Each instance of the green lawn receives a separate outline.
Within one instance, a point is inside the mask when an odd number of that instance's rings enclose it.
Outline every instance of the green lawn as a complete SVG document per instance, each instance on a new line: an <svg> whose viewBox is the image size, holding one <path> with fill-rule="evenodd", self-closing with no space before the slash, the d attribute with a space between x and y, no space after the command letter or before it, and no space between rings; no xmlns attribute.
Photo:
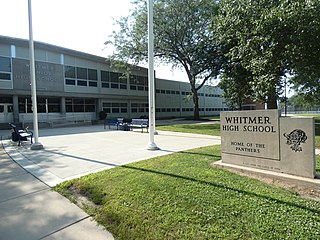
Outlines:
<svg viewBox="0 0 320 240"><path fill-rule="evenodd" d="M157 126L156 129L159 130L166 131L183 132L201 134L205 134L209 135L220 136L220 124L216 123L214 124L210 123L207 124L181 124L173 125Z"/></svg>
<svg viewBox="0 0 320 240"><path fill-rule="evenodd" d="M75 201L74 192L84 195L94 202L96 206L88 204L83 208L100 223L113 233L115 239L221 239L320 239L320 202L303 199L294 192L269 185L265 183L210 166L212 162L220 159L220 146L210 146L155 158L104 171L60 184L56 190Z"/></svg>

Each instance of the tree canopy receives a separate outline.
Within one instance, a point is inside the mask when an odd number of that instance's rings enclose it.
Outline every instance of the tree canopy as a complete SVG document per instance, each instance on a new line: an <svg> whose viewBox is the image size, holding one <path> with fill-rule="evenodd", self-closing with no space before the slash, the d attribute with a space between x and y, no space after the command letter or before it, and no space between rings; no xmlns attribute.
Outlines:
<svg viewBox="0 0 320 240"><path fill-rule="evenodd" d="M213 27L215 19L218 13L218 6L215 1L207 0L154 0L154 54L155 58L164 63L169 63L176 67L184 69L189 80L194 104L194 118L199 119L198 90L210 79L214 78L218 75L221 68L223 57L221 50L216 38L216 32ZM126 62L132 61L136 64L147 60L147 12L146 1L142 0L137 0L133 2L136 6L129 16L121 18L117 23L120 28L119 32L114 32L110 40L105 43L114 45L117 51L113 58Z"/></svg>
<svg viewBox="0 0 320 240"><path fill-rule="evenodd" d="M297 0L293 1L289 0L221 0L217 29L219 36L220 42L226 49L225 53L228 58L226 65L240 64L245 69L252 74L250 78L247 78L248 84L243 86L248 88L252 98L268 102L268 108L276 108L276 102L277 98L282 92L282 86L285 84L286 76L291 75L297 89L308 91L314 93L319 86L320 72L320 61L319 57L320 45L319 37L320 29L320 16L319 18L320 2L317 0ZM235 78L234 72L225 71L225 74L235 82L239 81L239 77Z"/></svg>

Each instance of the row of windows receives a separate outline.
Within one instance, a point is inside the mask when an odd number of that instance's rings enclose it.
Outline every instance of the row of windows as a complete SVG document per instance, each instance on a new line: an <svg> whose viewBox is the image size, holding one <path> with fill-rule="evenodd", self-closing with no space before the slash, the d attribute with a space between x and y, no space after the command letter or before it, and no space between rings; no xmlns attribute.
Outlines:
<svg viewBox="0 0 320 240"><path fill-rule="evenodd" d="M38 97L37 100L37 111L40 113L57 113L61 112L61 109L60 98L44 98ZM19 97L18 99L19 113L31 113L32 111L32 102L31 97Z"/></svg>
<svg viewBox="0 0 320 240"><path fill-rule="evenodd" d="M103 108L102 110L107 113L126 113L128 112L128 108L127 103L103 103Z"/></svg>
<svg viewBox="0 0 320 240"><path fill-rule="evenodd" d="M11 80L11 59L6 57L1 57L0 55L0 80Z"/></svg>
<svg viewBox="0 0 320 240"><path fill-rule="evenodd" d="M73 98L72 98L66 98L66 112L95 112L96 110L96 100L94 99Z"/></svg>
<svg viewBox="0 0 320 240"><path fill-rule="evenodd" d="M164 94L179 95L180 95L180 91L172 90L156 89L156 93ZM198 96L213 97L221 97L221 95L217 94L198 93ZM192 92L189 92L181 91L181 95L186 96L192 95Z"/></svg>
<svg viewBox="0 0 320 240"><path fill-rule="evenodd" d="M156 108L156 112L180 112L180 108ZM226 111L229 109L225 108L199 108L199 111L201 112L208 111L206 112L213 111ZM192 108L182 108L181 111L184 112L192 112L195 110Z"/></svg>
<svg viewBox="0 0 320 240"><path fill-rule="evenodd" d="M106 88L121 89L127 89L127 80L125 76L123 74L114 72L105 71L101 70L101 83L102 88Z"/></svg>
<svg viewBox="0 0 320 240"><path fill-rule="evenodd" d="M96 106L95 99L70 98L66 98L66 112L95 112L96 110ZM41 98L37 98L37 109L39 113L60 113L61 111L61 103L60 98L43 98L39 97ZM19 113L31 113L32 111L32 102L30 97L19 97L18 99L19 109Z"/></svg>
<svg viewBox="0 0 320 240"><path fill-rule="evenodd" d="M86 86L93 87L97 87L98 75L97 71L98 70L79 67L69 66L64 66L65 84L68 85Z"/></svg>
<svg viewBox="0 0 320 240"><path fill-rule="evenodd" d="M78 67L70 66L64 66L65 80L65 84L68 85L86 86L93 87L98 87L97 80L98 82L98 71L94 69L90 69ZM120 73L101 70L100 72L101 78L101 88L123 89L127 89L127 78L125 74ZM129 75L130 83L130 90L148 91L147 82L147 77L140 76L134 75Z"/></svg>
<svg viewBox="0 0 320 240"><path fill-rule="evenodd" d="M103 111L107 113L127 113L128 111L128 104L126 103L103 103ZM149 111L147 103L131 103L131 112L134 113L145 113Z"/></svg>

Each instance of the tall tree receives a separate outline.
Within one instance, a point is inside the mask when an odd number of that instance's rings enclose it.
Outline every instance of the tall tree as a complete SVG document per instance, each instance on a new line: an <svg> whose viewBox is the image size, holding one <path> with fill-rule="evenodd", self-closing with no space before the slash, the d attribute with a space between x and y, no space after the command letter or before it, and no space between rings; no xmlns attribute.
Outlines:
<svg viewBox="0 0 320 240"><path fill-rule="evenodd" d="M239 0L235 1L231 0L221 0L219 19L217 25L221 43L228 48L227 54L230 62L241 62L244 68L253 74L253 78L248 80L253 90L254 98L267 101L269 108L276 108L276 101L282 90L287 74L296 75L308 75L311 84L319 77L319 71L314 69L320 69L319 50L320 50L319 31L320 30L319 11L320 2L317 0L297 0L293 1L289 0ZM310 78L316 74L316 77Z"/></svg>
<svg viewBox="0 0 320 240"><path fill-rule="evenodd" d="M194 119L199 119L199 104L198 91L208 80L216 77L219 73L222 61L222 56L221 51L216 39L216 32L212 28L214 22L218 12L218 7L216 2L211 0L154 0L154 57L163 63L169 63L176 67L184 69L189 80L194 104ZM129 16L121 18L117 23L121 30L114 32L107 44L111 44L115 46L116 52L113 57L114 59L137 64L147 60L147 10L145 0L136 0L134 3L136 7Z"/></svg>
<svg viewBox="0 0 320 240"><path fill-rule="evenodd" d="M251 87L249 83L252 78L252 74L245 69L240 63L230 62L225 62L223 69L224 69L221 75L221 80L219 85L224 91L223 95L225 99L227 105L229 109L236 109L241 110L244 102L249 99L253 96L253 92Z"/></svg>
<svg viewBox="0 0 320 240"><path fill-rule="evenodd" d="M253 97L258 100L267 101L269 108L277 108L277 87L281 85L281 78L286 75L287 65L287 58L285 57L286 49L284 45L285 41L281 41L281 37L286 37L287 29L278 20L273 13L277 10L280 1L260 0L255 1L249 0L240 0L236 1L228 0L222 0L221 2L219 19L218 23L218 27L221 43L229 48L227 54L231 62L239 62L247 71L252 73L252 79L247 79L251 83L247 85L252 88L254 95Z"/></svg>

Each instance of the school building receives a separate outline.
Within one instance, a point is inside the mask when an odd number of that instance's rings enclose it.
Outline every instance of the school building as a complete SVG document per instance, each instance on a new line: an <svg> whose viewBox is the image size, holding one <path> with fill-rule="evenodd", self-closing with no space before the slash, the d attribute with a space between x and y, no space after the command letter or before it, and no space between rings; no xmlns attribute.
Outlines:
<svg viewBox="0 0 320 240"><path fill-rule="evenodd" d="M65 120L78 120L89 121L99 119L99 111L105 111L109 118L117 117L130 118L136 118L144 115L148 116L148 87L147 68L135 67L129 75L125 77L123 73L112 67L108 59L101 57L45 43L35 42L35 59L38 113L38 121L44 123ZM32 111L30 74L29 63L29 40L0 36L0 123L31 123L33 118ZM189 83L155 78L156 118L182 117L193 116L193 103ZM222 90L218 87L206 85L199 91L200 115L204 116L217 115L222 111L228 110L222 95Z"/></svg>

